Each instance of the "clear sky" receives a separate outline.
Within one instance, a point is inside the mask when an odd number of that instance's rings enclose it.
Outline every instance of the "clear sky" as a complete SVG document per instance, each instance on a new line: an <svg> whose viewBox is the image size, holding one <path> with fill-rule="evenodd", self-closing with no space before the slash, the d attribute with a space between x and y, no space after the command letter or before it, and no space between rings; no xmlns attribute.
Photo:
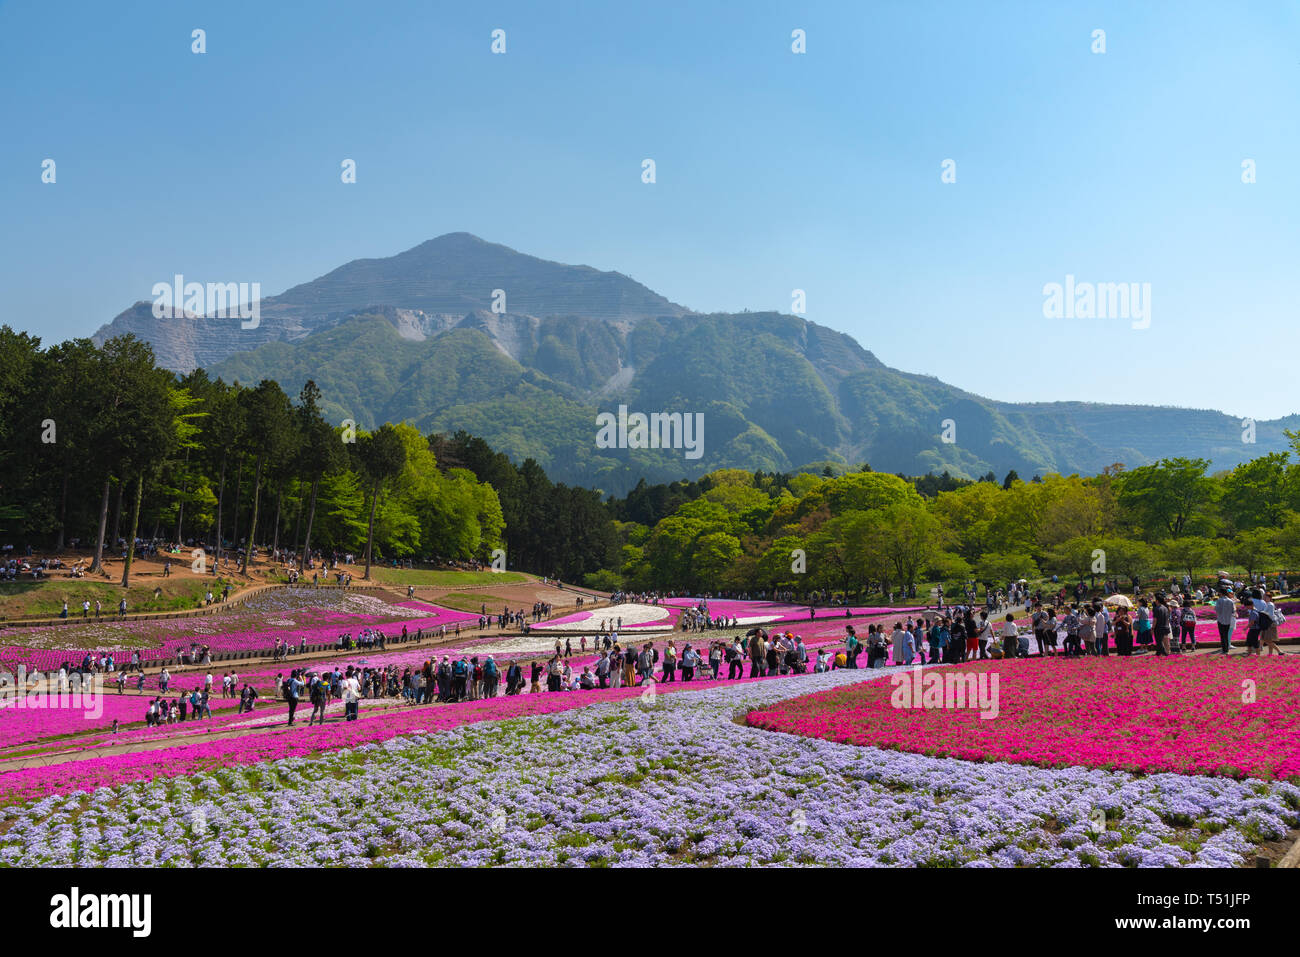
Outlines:
<svg viewBox="0 0 1300 957"><path fill-rule="evenodd" d="M1216 408L1262 419L1300 411L1294 371L1300 314L1300 5L1294 2L950 3L473 2L0 2L0 320L53 340L89 334L177 271L198 280L260 281L267 296L356 258L391 255L441 233L464 230L540 257L620 271L694 310L791 309L791 290L806 290L808 318L852 335L885 362L1006 401L1081 399ZM1076 281L1151 283L1150 328L1121 319L1044 318L1044 284ZM357 184L340 183L342 159L357 161ZM642 159L657 161L657 183L641 183ZM206 30L207 53L191 53L192 29ZM57 161L57 183L41 183L43 159ZM491 53L491 31L506 30L506 54ZM791 53L793 29L806 30L806 54ZM1242 160L1255 160L1257 183L1242 184ZM956 183L941 183L943 160L956 160ZM1105 29L1106 53L1092 53L1094 29Z"/></svg>

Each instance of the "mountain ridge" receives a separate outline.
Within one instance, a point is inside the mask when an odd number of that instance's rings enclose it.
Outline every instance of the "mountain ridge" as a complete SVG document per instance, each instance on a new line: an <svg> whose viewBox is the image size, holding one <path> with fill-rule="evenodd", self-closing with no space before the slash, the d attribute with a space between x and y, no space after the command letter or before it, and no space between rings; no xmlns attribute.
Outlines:
<svg viewBox="0 0 1300 957"><path fill-rule="evenodd" d="M678 305L622 274L541 260L465 233L450 233L383 259L359 259L263 301L261 324L251 331L221 319L156 320L147 303L137 303L95 334L97 341L128 330L153 344L161 364L182 372L201 364L212 374L248 382L274 377L292 394L310 377L324 390L327 413L371 427L385 420L408 420L427 430L475 432L514 458L535 457L559 480L622 493L640 480L669 481L721 467L786 471L818 462L917 474L944 470L967 477L1015 470L1025 478L1047 471L1094 473L1117 461L1133 466L1171 455L1203 456L1220 469L1287 445L1283 429L1300 427L1300 415L1256 423L1256 443L1243 443L1240 419L1212 410L1080 402L1017 403L983 398L929 375L892 369L849 335L796 316L771 312L699 313ZM705 412L705 455L686 461L679 450L596 449L595 415L624 404L631 410Z"/></svg>

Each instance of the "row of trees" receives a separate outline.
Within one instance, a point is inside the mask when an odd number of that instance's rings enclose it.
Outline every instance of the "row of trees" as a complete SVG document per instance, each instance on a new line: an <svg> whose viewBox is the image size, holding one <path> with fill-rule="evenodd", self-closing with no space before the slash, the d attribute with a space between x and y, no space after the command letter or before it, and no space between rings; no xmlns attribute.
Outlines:
<svg viewBox="0 0 1300 957"><path fill-rule="evenodd" d="M0 326L0 534L60 551L74 539L92 547L94 569L103 569L105 546L127 541L122 580L128 582L136 538L207 542L220 553L250 542L306 557L311 549L363 552L368 572L373 558L485 558L504 545L510 566L604 587L747 590L781 588L859 592L868 584L894 590L924 581L997 583L1046 575L1143 581L1162 574L1197 574L1222 563L1250 573L1300 561L1300 467L1287 452L1263 455L1226 472L1211 474L1204 459L1172 458L1130 470L1116 463L1100 475L964 480L945 475L910 478L871 471L821 474L719 471L688 482L636 487L624 498L602 502L597 491L553 483L532 458L518 465L469 433L423 436L412 425L384 425L369 433L323 419L320 392L309 380L293 402L273 380L250 386L210 379L201 369L180 378L158 367L150 347L128 335L97 346L82 338L43 349L38 338Z"/></svg>
<svg viewBox="0 0 1300 957"><path fill-rule="evenodd" d="M439 468L428 439L409 425L385 425L371 432L326 422L320 410L321 392L308 380L294 404L275 381L265 380L252 387L210 379L201 369L180 378L157 366L151 347L129 335L109 340L100 347L83 338L42 349L39 339L3 326L0 330L0 523L6 538L62 550L75 540L92 547L92 571L103 570L105 547L122 538L127 544L121 582L128 583L136 539L208 542L219 554L249 542L306 556L313 548L364 552L368 575L373 556L481 558L501 543L503 520L496 492L464 468ZM243 548L241 569L246 573L252 549Z"/></svg>
<svg viewBox="0 0 1300 957"><path fill-rule="evenodd" d="M976 482L925 482L867 470L837 476L753 474L734 470L716 472L687 485L640 487L612 506L622 545L617 581L636 589L668 588L745 590L782 588L860 592L870 582L883 591L934 580L957 588L972 580L996 585L1054 575L1092 581L1105 578L1137 583L1159 577L1205 574L1224 564L1249 574L1300 563L1300 468L1287 453L1271 453L1215 475L1205 459L1173 458L1132 469L1117 464L1092 477L1050 475L1025 483L1012 475L999 484L991 474ZM633 519L666 503L673 508L650 524ZM1295 452L1300 455L1300 436L1289 434ZM922 495L925 487L949 489Z"/></svg>

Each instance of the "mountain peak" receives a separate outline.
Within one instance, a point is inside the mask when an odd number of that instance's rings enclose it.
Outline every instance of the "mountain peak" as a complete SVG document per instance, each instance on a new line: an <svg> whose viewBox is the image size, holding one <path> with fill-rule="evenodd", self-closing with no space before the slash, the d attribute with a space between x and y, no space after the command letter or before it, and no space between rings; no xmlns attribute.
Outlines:
<svg viewBox="0 0 1300 957"><path fill-rule="evenodd" d="M633 323L646 318L681 316L690 312L623 274L540 259L462 231L445 233L389 257L353 260L316 279L262 300L260 326L232 337L228 320L201 318L181 323L153 318L146 304L132 306L94 334L97 342L128 331L153 344L160 361L177 372L205 366L272 341L292 341L333 326L352 315L383 308L421 313L437 319L493 310L531 317L578 316L610 322Z"/></svg>

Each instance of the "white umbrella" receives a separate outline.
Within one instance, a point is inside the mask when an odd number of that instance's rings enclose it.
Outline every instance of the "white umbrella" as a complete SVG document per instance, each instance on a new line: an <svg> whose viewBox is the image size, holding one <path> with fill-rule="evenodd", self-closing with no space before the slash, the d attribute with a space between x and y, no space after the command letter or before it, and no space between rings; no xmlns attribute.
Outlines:
<svg viewBox="0 0 1300 957"><path fill-rule="evenodd" d="M1105 599L1103 603L1128 608L1132 608L1132 602L1127 595L1120 594L1115 594Z"/></svg>

